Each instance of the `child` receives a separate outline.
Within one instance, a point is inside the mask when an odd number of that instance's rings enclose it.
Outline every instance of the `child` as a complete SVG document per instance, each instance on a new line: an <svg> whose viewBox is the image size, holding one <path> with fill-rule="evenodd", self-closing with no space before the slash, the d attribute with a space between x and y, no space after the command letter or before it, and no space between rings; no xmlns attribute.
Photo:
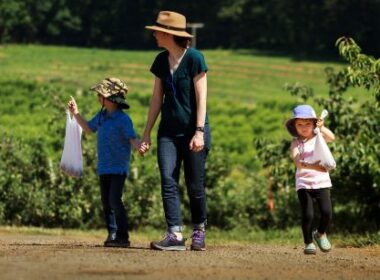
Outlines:
<svg viewBox="0 0 380 280"><path fill-rule="evenodd" d="M100 111L88 122L80 115L75 99L72 97L68 104L68 108L82 128L84 132L89 133L98 132L97 139L97 147L98 161L97 168L100 181L101 199L106 223L108 231L108 236L104 243L105 247L130 247L127 215L122 200L123 189L126 178L128 174L131 150L131 144L138 150L140 146L134 131L132 121L128 115L121 110L130 108L125 99L128 89L125 83L119 79L115 78L106 78L100 83L90 88L97 93L98 100L102 107Z"/></svg>
<svg viewBox="0 0 380 280"><path fill-rule="evenodd" d="M291 145L291 149L292 157L297 168L296 175L296 189L301 206L302 212L302 228L305 246L304 251L305 254L316 254L316 247L313 242L313 236L322 252L327 252L331 250L331 245L327 238L326 231L331 219L332 213L330 194L330 189L332 186L329 174L327 170L316 162L312 163L308 163L308 159L312 157L314 145L316 139L314 130L317 126L326 142L332 142L335 138L334 134L327 128L324 125L323 119L318 119L312 107L308 105L299 105L293 109L293 117L286 122L286 126L290 134L295 137ZM321 215L319 223L318 230L312 232L313 212L313 198L317 201Z"/></svg>

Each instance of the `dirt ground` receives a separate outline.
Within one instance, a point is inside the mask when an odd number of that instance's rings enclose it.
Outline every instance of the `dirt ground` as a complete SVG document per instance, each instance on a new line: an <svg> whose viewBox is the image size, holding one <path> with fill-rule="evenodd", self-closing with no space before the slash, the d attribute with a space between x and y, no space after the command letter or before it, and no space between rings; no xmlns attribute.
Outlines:
<svg viewBox="0 0 380 280"><path fill-rule="evenodd" d="M136 279L285 279L380 279L380 247L375 247L358 249L354 248L335 248L329 253L318 252L316 256L304 256L301 247L264 245L241 245L227 244L223 246L209 245L206 252L167 252L153 251L148 248L148 242L133 243L131 248L127 249L117 248L105 248L101 246L103 239L99 237L71 236L53 236L37 234L8 233L0 232L0 279Z"/></svg>

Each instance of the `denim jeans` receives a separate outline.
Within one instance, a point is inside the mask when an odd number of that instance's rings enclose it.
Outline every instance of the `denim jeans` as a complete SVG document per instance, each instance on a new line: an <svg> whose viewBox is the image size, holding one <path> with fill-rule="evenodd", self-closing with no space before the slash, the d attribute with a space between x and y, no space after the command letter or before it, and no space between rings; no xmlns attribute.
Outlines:
<svg viewBox="0 0 380 280"><path fill-rule="evenodd" d="M125 239L129 239L128 226L128 222L125 208L122 199L123 190L126 177L126 174L106 174L104 175L100 175L100 182L101 198L106 225L109 233L116 233L117 238Z"/></svg>
<svg viewBox="0 0 380 280"><path fill-rule="evenodd" d="M206 196L204 183L205 175L205 166L206 160L210 147L211 140L209 127L206 127L204 135L205 147L201 152L194 152L189 149L189 144L192 137L188 137L184 136L178 137L158 136L158 148L157 153L161 179L161 190L165 215L166 220L169 231L182 231L182 221L180 209L179 181L181 165L183 161L185 181L189 198L192 221L194 228L204 228L207 221Z"/></svg>

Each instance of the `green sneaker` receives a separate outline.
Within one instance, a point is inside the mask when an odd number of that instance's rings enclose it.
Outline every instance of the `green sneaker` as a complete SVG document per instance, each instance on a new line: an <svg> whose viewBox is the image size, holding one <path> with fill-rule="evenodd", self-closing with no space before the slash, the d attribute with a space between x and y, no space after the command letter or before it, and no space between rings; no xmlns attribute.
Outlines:
<svg viewBox="0 0 380 280"><path fill-rule="evenodd" d="M318 246L322 252L328 252L330 251L332 246L331 245L328 239L327 240L327 235L325 234L321 237L317 230L313 232L313 236L318 245Z"/></svg>
<svg viewBox="0 0 380 280"><path fill-rule="evenodd" d="M305 244L304 250L304 254L316 254L316 245L315 247L314 243L308 243L310 244Z"/></svg>

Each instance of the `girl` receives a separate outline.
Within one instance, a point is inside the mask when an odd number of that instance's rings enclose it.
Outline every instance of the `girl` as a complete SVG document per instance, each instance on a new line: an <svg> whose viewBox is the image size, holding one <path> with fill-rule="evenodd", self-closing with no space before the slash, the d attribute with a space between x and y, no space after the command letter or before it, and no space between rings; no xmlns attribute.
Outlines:
<svg viewBox="0 0 380 280"><path fill-rule="evenodd" d="M331 220L332 210L330 195L330 189L332 186L329 174L327 170L316 162L312 163L308 161L313 155L313 151L316 138L313 130L318 127L326 142L332 142L335 138L334 134L327 128L324 125L323 119L318 119L312 107L308 105L300 105L294 108L292 118L286 122L286 126L289 132L294 138L291 145L291 151L293 160L297 168L296 175L296 189L301 206L302 214L302 228L305 246L304 251L305 254L316 254L316 248L313 242L313 237L322 251L327 252L331 250L331 245L327 238L326 231ZM321 216L317 231L312 231L313 214L313 200L317 201Z"/></svg>

